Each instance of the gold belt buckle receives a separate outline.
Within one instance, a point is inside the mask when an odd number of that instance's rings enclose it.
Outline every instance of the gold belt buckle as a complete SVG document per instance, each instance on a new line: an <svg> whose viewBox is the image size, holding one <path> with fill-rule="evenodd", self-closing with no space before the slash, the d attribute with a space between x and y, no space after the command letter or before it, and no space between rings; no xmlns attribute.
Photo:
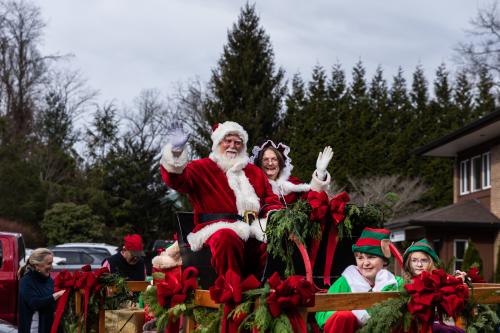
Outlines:
<svg viewBox="0 0 500 333"><path fill-rule="evenodd" d="M249 224L250 224L255 220L257 219L257 211L245 210L243 216L243 221Z"/></svg>

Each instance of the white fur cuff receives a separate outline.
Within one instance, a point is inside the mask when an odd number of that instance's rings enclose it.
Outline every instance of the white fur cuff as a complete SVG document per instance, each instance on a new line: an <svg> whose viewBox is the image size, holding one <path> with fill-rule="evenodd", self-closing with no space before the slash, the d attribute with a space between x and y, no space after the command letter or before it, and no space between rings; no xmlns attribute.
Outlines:
<svg viewBox="0 0 500 333"><path fill-rule="evenodd" d="M250 226L246 223L241 221L231 222L221 221L210 224L206 226L194 233L192 232L187 236L187 240L193 252L200 250L204 244L213 234L219 230L224 229L230 229L234 231L241 239L245 241L249 239L250 233Z"/></svg>
<svg viewBox="0 0 500 333"><path fill-rule="evenodd" d="M167 143L164 148L160 163L165 169L167 172L175 174L181 174L185 168L188 162L187 153L186 149L183 150L180 156L175 157L172 152L172 147L170 143Z"/></svg>
<svg viewBox="0 0 500 333"><path fill-rule="evenodd" d="M326 179L324 180L320 180L317 174L317 173L316 169L313 173L310 185L311 189L312 190L318 192L325 191L330 183L331 181L331 177L327 170L326 173Z"/></svg>

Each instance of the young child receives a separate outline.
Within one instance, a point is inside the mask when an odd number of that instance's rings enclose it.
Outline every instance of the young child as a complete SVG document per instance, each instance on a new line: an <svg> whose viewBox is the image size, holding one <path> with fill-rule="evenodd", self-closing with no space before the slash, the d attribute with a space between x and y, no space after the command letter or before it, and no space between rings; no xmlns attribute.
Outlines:
<svg viewBox="0 0 500 333"><path fill-rule="evenodd" d="M346 268L339 279L329 288L328 293L366 292L397 291L403 283L403 278L394 275L385 268L389 262L392 253L395 257L401 258L395 247L391 246L389 238L390 232L385 229L375 229L367 227L363 231L359 239L352 247L353 252L356 260L356 265L352 265ZM324 328L324 332L342 332L347 333L354 332L367 323L370 316L368 310L354 310L350 311L337 311L317 312L316 319L320 327Z"/></svg>

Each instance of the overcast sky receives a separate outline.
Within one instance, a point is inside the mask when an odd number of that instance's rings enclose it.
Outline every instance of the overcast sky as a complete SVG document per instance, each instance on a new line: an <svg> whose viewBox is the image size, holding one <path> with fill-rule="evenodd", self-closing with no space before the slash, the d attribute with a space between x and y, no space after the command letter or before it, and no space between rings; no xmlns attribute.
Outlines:
<svg viewBox="0 0 500 333"><path fill-rule="evenodd" d="M166 93L172 93L174 84L198 77L203 81L208 80L227 40L227 33L236 20L245 1L236 0L36 0L47 23L42 50L47 53L72 54L71 66L81 71L88 80L89 86L100 91L99 100L129 104L144 88L157 88ZM261 24L269 35L275 54L275 64L284 68L288 79L298 71L306 81L310 78L311 69L318 64L328 69L339 62L348 73L357 61L362 60L370 78L375 68L380 65L389 81L400 65L409 76L420 63L431 80L439 63L446 62L452 70L453 47L465 38L465 32L470 26L469 22L488 1L484 0L313 0L309 1L289 0L263 0L256 2L256 9L261 19Z"/></svg>

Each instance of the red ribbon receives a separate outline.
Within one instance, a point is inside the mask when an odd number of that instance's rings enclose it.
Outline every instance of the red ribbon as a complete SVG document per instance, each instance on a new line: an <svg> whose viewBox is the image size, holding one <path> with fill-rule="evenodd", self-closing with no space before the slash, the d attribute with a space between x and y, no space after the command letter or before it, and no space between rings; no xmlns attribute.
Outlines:
<svg viewBox="0 0 500 333"><path fill-rule="evenodd" d="M194 267L187 267L184 271L180 280L177 279L175 275L166 274L164 280L160 280L155 284L157 289L157 299L160 306L170 308L185 302L188 296L188 293L198 288L197 278L198 274L198 269ZM180 321L176 318L174 319L170 317L168 321L166 332L179 332Z"/></svg>
<svg viewBox="0 0 500 333"><path fill-rule="evenodd" d="M240 324L246 316L246 314L242 313L232 318L228 318L229 313L240 303L242 302L243 296L243 292L249 290L258 288L260 286L260 282L252 275L251 275L242 281L240 276L232 270L228 270L224 276L219 276L216 280L214 285L210 289L210 295L212 300L219 304L224 304L224 312L222 322L222 333L229 332L237 332Z"/></svg>
<svg viewBox="0 0 500 333"><path fill-rule="evenodd" d="M307 200L310 205L312 209L310 216L311 221L320 223L322 233L325 227L325 223L329 207L328 204L328 197L324 191L320 192L313 191L309 191L308 194ZM310 262L312 267L314 267L316 259L319 249L321 239L313 239L311 245L309 253Z"/></svg>
<svg viewBox="0 0 500 333"><path fill-rule="evenodd" d="M425 271L412 279L413 283L405 285L405 289L410 293L411 299L408 305L408 310L413 316L413 321L421 321L421 333L426 332L434 320L436 309L439 316L439 320L442 321L442 314L445 313L449 316L456 319L461 311L463 311L465 304L469 297L469 291L467 287L460 278L456 278L445 273L442 269L435 270L430 273Z"/></svg>
<svg viewBox="0 0 500 333"><path fill-rule="evenodd" d="M65 290L62 296L58 299L57 303L55 316L53 324L51 328L51 333L57 332L58 327L71 292L72 291L84 290L84 323L86 323L88 311L88 305L91 294L99 291L102 287L98 282L98 280L101 275L109 273L109 270L106 266L95 271L91 271L91 265L86 265L82 267L81 271L77 271L72 274L66 270L59 273L56 277L54 283L55 291Z"/></svg>
<svg viewBox="0 0 500 333"><path fill-rule="evenodd" d="M484 283L486 282L483 277L479 274L479 268L474 266L475 267L470 267L467 273L467 277L471 279L469 280L473 283Z"/></svg>
<svg viewBox="0 0 500 333"><path fill-rule="evenodd" d="M277 271L267 280L272 290L266 301L270 312L273 317L277 317L283 313L287 315L293 328L294 332L306 332L307 330L306 323L301 316L298 307L310 307L315 305L315 288L313 284L301 276L291 276L282 282Z"/></svg>
<svg viewBox="0 0 500 333"><path fill-rule="evenodd" d="M323 283L326 285L331 285L330 276L334 257L338 241L338 226L345 218L345 209L347 204L350 200L348 193L344 191L339 194L334 196L330 202L330 214L332 218L333 222L330 227L327 244L325 263L323 277Z"/></svg>

